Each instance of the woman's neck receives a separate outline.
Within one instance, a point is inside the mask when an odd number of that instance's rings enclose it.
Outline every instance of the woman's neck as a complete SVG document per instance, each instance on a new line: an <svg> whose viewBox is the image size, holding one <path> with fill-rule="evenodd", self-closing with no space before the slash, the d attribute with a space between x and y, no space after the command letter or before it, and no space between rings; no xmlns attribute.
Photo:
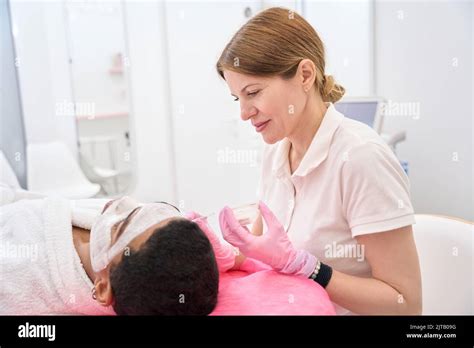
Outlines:
<svg viewBox="0 0 474 348"><path fill-rule="evenodd" d="M322 122L324 116L327 110L326 104L319 98L314 97L308 100L305 110L303 112L299 123L293 132L287 137L291 144L289 155L291 174L295 171L305 154L312 142Z"/></svg>

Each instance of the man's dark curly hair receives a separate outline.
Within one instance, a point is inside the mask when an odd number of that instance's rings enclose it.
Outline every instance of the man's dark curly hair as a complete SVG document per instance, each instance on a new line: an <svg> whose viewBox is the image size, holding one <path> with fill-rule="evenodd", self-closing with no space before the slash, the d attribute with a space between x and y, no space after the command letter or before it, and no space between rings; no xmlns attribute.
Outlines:
<svg viewBox="0 0 474 348"><path fill-rule="evenodd" d="M157 228L139 250L130 250L130 255L123 255L120 263L112 266L110 272L110 280L114 298L113 308L118 315L206 315L213 311L217 303L219 275L215 257L210 241L196 223L185 219L177 219L171 221L164 226Z"/></svg>

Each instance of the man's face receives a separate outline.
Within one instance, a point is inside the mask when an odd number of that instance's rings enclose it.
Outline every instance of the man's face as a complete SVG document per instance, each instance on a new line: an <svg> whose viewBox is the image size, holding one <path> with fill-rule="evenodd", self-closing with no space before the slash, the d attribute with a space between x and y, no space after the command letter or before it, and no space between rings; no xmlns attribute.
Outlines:
<svg viewBox="0 0 474 348"><path fill-rule="evenodd" d="M142 204L128 197L123 197L107 203L104 208L102 214L94 225L91 232L91 260L95 271L102 269L108 265L112 260L121 259L121 256L127 248L139 249L142 244L146 242L156 228L163 226L173 219L182 218L179 210L173 206L163 202L156 203Z"/></svg>
<svg viewBox="0 0 474 348"><path fill-rule="evenodd" d="M110 281L110 272L113 267L123 261L123 257L126 257L126 249L139 250L154 233L159 233L159 228L164 226L174 219L185 219L180 214L178 209L166 203L153 203L141 205L127 197L123 197L116 200L112 200L105 205L102 214L92 229L91 234L91 261L94 269L94 264L93 257L97 257L98 261L96 265L100 270L94 270L95 274L94 286L95 290L96 301L104 306L110 306L114 300L112 288ZM94 246L93 237L97 239ZM103 258L105 254L107 263ZM112 249L112 255L109 254Z"/></svg>

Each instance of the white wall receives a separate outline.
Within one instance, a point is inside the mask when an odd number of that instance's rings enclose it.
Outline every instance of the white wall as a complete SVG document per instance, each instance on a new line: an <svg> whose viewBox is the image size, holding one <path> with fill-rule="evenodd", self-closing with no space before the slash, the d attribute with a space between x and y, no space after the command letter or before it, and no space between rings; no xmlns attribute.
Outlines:
<svg viewBox="0 0 474 348"><path fill-rule="evenodd" d="M127 95L128 90L124 73L116 70L110 71L114 63L114 57L118 54L124 54L124 24L121 1L114 1L85 3L81 2L67 2L66 9L69 33L68 38L72 63L72 71L74 90L74 98L77 103L93 103L95 116L99 117L104 114L129 113L129 107ZM82 114L77 107L77 115Z"/></svg>
<svg viewBox="0 0 474 348"><path fill-rule="evenodd" d="M184 208L197 209L205 213L216 211L225 204L236 205L255 201L260 168L259 163L263 141L248 124L241 121L238 104L232 101L226 84L216 75L215 64L226 43L247 19L244 15L246 8L250 8L253 15L264 8L277 5L298 10L304 8L304 14L311 21L315 22L328 39L330 57L347 55L351 68L346 67L344 59L332 59L330 65L336 74L344 78L343 82L353 94L366 95L372 88L372 60L370 25L370 1L359 1L348 7L342 2L335 4L327 2L310 2L305 5L300 1L236 1L223 3L214 1L190 2L173 1L166 3L167 30L173 134L176 164L177 199ZM327 17L328 15L336 17L346 25L335 27ZM354 26L358 30L346 30ZM347 47L360 47L353 50Z"/></svg>
<svg viewBox="0 0 474 348"><path fill-rule="evenodd" d="M235 2L212 2L166 2L166 12L170 84L174 147L175 151L177 189L179 204L185 209L193 209L206 213L218 210L226 204L243 204L255 201L259 174L257 159L260 149L261 141L249 123L241 122L239 105L233 101L227 86L216 72L215 65L225 45L239 27L248 19L244 15L245 7L251 7L254 14L261 9L259 1Z"/></svg>
<svg viewBox="0 0 474 348"><path fill-rule="evenodd" d="M175 173L173 155L171 119L168 66L166 53L165 16L164 2L155 2L145 1L133 2L127 1L125 5L125 16L130 68L131 104L131 118L132 160L134 171L134 182L131 187L130 194L138 199L145 201L163 200L176 203Z"/></svg>
<svg viewBox="0 0 474 348"><path fill-rule="evenodd" d="M58 1L48 1L42 2L11 0L10 4L12 19L12 24L18 63L18 72L24 118L26 138L29 143L49 141L55 139L60 140L67 144L73 153L77 151L75 122L74 115L57 112L58 104L72 100L69 73L68 56L66 44L66 32L63 11L63 4Z"/></svg>
<svg viewBox="0 0 474 348"><path fill-rule="evenodd" d="M385 119L385 130L407 129L407 140L399 146L398 153L400 158L408 161L413 203L417 213L433 213L457 216L474 221L474 214L472 197L473 187L473 146L472 142L473 132L473 50L473 17L472 2L460 1L442 2L422 1L410 2L376 1L376 88L378 94L400 105L413 102L419 104L420 116L395 114Z"/></svg>
<svg viewBox="0 0 474 348"><path fill-rule="evenodd" d="M226 42L246 19L242 14L248 5L256 12L261 8L276 4L300 9L320 34L326 46L328 68L347 89L349 95L369 95L375 93L398 104L419 103L420 117L393 115L386 119L385 132L406 128L408 139L398 147L399 158L409 162L413 201L417 212L448 214L473 220L472 139L473 15L472 2L392 2L363 0L351 1L294 1L200 2L126 1L124 7L130 67L131 97L131 136L136 145L131 158L137 174L134 188L130 193L145 201L163 199L190 208L206 212L215 210L225 203L237 203L254 198L258 170L253 157L262 142L249 126L239 120L238 104L232 102L225 84L214 71L214 64ZM70 79L62 2L37 2L12 0L12 10L19 63L20 86L24 108L27 139L31 142L61 138L74 150L76 146L75 122L73 117L57 116L56 103L71 99ZM239 151L248 155L244 163L232 159ZM372 16L375 7L375 24Z"/></svg>
<svg viewBox="0 0 474 348"><path fill-rule="evenodd" d="M374 64L373 60L374 56L373 43L374 39L373 30L373 8L374 4L372 0L357 0L353 1L343 0L332 1L326 0L322 1L308 0L303 2L303 14L310 24L314 27L324 44L326 53L326 73L334 76L336 82L341 84L346 90L346 96L368 96L374 94L374 77L373 72Z"/></svg>

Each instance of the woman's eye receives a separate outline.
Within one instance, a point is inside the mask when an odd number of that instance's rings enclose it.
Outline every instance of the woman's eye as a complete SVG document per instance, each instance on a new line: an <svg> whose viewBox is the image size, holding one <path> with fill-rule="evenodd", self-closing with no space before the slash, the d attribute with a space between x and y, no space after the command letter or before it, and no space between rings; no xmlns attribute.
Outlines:
<svg viewBox="0 0 474 348"><path fill-rule="evenodd" d="M260 92L260 90L253 92L246 93L248 94L246 95L250 97L254 96ZM239 98L237 97L235 97L234 101L239 101Z"/></svg>

